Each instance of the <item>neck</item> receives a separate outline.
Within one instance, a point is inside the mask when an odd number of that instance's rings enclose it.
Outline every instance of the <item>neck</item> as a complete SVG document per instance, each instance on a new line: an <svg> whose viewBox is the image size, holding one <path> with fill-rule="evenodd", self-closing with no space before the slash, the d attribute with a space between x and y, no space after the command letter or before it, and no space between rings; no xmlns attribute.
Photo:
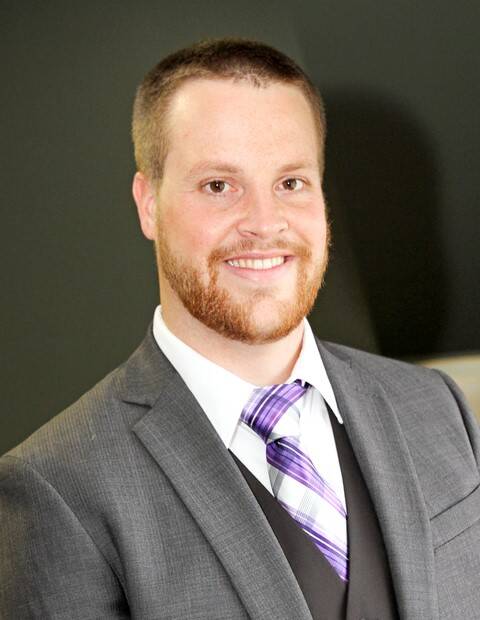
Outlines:
<svg viewBox="0 0 480 620"><path fill-rule="evenodd" d="M171 332L186 344L211 361L236 375L247 382L260 386L276 384L285 382L289 377L301 350L303 335L303 322L285 337L277 341L263 344L250 344L226 338L204 325L187 312L184 308L174 308L169 304L164 304L162 308L162 317Z"/></svg>

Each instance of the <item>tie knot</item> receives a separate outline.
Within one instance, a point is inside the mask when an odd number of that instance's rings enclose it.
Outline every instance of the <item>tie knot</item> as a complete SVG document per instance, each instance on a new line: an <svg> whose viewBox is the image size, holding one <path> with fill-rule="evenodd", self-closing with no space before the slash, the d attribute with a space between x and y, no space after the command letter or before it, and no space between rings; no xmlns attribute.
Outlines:
<svg viewBox="0 0 480 620"><path fill-rule="evenodd" d="M266 444L276 438L272 432L277 423L288 410L304 395L310 385L297 379L292 383L274 385L255 389L243 410L240 419L256 432ZM284 436L288 433L283 433L278 436Z"/></svg>

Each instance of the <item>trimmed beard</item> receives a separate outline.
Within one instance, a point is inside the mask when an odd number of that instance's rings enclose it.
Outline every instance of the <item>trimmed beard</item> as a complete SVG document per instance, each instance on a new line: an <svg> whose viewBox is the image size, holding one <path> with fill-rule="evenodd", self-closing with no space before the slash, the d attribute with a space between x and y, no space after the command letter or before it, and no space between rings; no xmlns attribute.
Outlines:
<svg viewBox="0 0 480 620"><path fill-rule="evenodd" d="M207 285L203 284L200 270L176 257L169 247L164 234L159 230L156 250L158 266L188 312L199 321L219 334L230 339L250 344L263 344L276 341L290 334L311 311L323 282L328 262L329 230L327 226L327 236L323 259L315 265L312 275L308 276L308 265L311 261L312 251L301 244L288 243L283 240L277 240L266 247L253 240L243 240L234 246L213 251L208 258L208 267L209 281ZM270 249L279 249L288 250L298 261L298 271L295 294L288 300L276 301L278 318L267 328L258 327L252 318L254 306L263 300L271 297L269 290L253 291L248 301L239 302L234 300L227 290L218 286L219 265L229 257L255 251L266 251Z"/></svg>

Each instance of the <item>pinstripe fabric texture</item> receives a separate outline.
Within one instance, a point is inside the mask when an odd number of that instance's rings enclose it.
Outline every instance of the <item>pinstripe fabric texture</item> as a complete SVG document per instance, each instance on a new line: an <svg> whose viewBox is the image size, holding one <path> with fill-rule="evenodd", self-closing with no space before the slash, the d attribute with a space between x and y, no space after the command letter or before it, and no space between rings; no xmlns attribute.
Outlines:
<svg viewBox="0 0 480 620"><path fill-rule="evenodd" d="M295 404L305 393L310 385L297 380L292 383L264 387L256 389L241 414L241 420L256 432L266 444L266 456L272 489L276 498L320 550L342 580L348 582L348 555L346 531L346 512L344 506L328 483L317 471L308 455L301 448L299 438L299 413Z"/></svg>

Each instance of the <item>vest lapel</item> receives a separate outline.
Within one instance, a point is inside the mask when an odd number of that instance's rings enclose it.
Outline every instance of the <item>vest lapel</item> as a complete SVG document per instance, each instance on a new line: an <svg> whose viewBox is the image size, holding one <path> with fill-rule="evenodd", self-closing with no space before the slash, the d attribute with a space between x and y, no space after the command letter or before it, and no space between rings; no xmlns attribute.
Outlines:
<svg viewBox="0 0 480 620"><path fill-rule="evenodd" d="M319 349L335 394L347 433L372 499L377 514L389 560L398 607L401 618L421 618L425 620L433 620L438 617L434 579L434 562L431 529L418 479L394 409L374 376L353 365L348 358L342 359L319 342Z"/></svg>
<svg viewBox="0 0 480 620"><path fill-rule="evenodd" d="M265 517L245 481L208 419L179 376L160 351L150 333L127 365L125 401L144 404L152 408L134 425L133 430L168 478L197 523L230 577L250 617L259 620L312 620L304 598L287 561Z"/></svg>

